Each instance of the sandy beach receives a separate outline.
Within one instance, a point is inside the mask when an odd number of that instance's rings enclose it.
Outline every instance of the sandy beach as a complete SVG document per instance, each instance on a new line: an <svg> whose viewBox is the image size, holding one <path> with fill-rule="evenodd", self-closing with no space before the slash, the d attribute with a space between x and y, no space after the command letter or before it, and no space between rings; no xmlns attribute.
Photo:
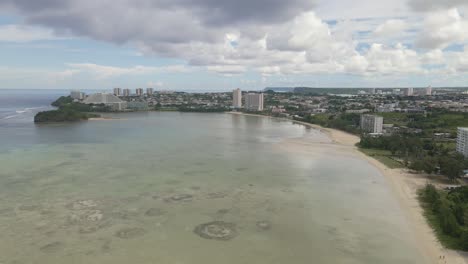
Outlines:
<svg viewBox="0 0 468 264"><path fill-rule="evenodd" d="M461 264L468 263L468 254L444 248L437 239L434 233L424 217L422 209L417 198L417 190L429 183L433 183L443 188L443 183L434 180L426 175L418 174L414 174L405 169L390 169L375 159L364 154L358 150L355 144L359 142L359 137L342 131L326 128L316 125L297 121L293 122L317 129L329 136L333 143L332 144L339 146L345 154L353 155L366 160L380 171L384 176L396 198L413 232L414 239L423 255L425 256L428 263L437 264L445 263L456 264ZM305 151L317 143L304 142L302 139L294 139L286 141L284 146L295 151ZM260 115L253 115L268 118L274 118ZM230 114L242 114L244 113L233 112Z"/></svg>

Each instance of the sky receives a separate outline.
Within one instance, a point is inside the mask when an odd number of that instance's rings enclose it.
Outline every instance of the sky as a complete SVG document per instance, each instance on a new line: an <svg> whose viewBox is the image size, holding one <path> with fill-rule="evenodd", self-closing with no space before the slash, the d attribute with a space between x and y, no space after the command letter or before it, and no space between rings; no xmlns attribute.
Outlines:
<svg viewBox="0 0 468 264"><path fill-rule="evenodd" d="M468 86L468 0L263 0L0 0L0 89L98 89L152 87L159 90L210 91L227 91L238 87L247 90L258 90L268 87L389 87Z"/></svg>

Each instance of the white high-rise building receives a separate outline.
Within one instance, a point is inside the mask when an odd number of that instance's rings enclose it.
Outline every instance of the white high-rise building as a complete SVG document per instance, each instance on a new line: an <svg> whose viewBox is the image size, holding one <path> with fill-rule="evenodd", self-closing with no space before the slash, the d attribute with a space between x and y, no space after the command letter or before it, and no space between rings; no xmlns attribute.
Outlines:
<svg viewBox="0 0 468 264"><path fill-rule="evenodd" d="M143 89L141 88L137 88L136 91L136 95L139 96L143 95Z"/></svg>
<svg viewBox="0 0 468 264"><path fill-rule="evenodd" d="M456 148L457 152L458 152L462 154L466 157L468 157L468 128L458 128L457 139L457 144Z"/></svg>
<svg viewBox="0 0 468 264"><path fill-rule="evenodd" d="M235 108L241 108L242 106L242 92L239 88L234 90L233 91L233 105L231 105Z"/></svg>
<svg viewBox="0 0 468 264"><path fill-rule="evenodd" d="M153 88L147 88L146 90L146 94L149 96L153 95L153 91L154 93Z"/></svg>
<svg viewBox="0 0 468 264"><path fill-rule="evenodd" d="M122 89L120 88L114 88L113 90L113 94L116 96L121 96L122 94Z"/></svg>
<svg viewBox="0 0 468 264"><path fill-rule="evenodd" d="M361 115L360 124L361 130L368 133L379 133L379 134L383 132L383 117L374 115Z"/></svg>
<svg viewBox="0 0 468 264"><path fill-rule="evenodd" d="M79 100L83 100L85 96L86 95L82 92L75 90L74 90L70 92L70 97L73 99Z"/></svg>
<svg viewBox="0 0 468 264"><path fill-rule="evenodd" d="M130 96L130 89L126 88L128 89L124 89L123 92L123 96L128 96L126 97Z"/></svg>
<svg viewBox="0 0 468 264"><path fill-rule="evenodd" d="M414 94L414 90L411 86L411 88L406 88L404 94L406 96L413 96Z"/></svg>
<svg viewBox="0 0 468 264"><path fill-rule="evenodd" d="M432 86L430 86L426 88L426 95L430 96L431 94L432 96Z"/></svg>
<svg viewBox="0 0 468 264"><path fill-rule="evenodd" d="M264 107L264 97L263 93L249 93L246 95L245 102L245 107L247 110L256 111L263 111Z"/></svg>

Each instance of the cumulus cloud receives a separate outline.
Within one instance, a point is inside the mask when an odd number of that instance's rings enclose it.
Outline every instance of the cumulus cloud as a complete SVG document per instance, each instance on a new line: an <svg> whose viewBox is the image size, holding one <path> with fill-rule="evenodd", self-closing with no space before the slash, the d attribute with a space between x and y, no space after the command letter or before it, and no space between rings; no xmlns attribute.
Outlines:
<svg viewBox="0 0 468 264"><path fill-rule="evenodd" d="M375 29L374 34L375 34L380 37L392 37L400 35L404 32L407 26L405 21L400 19L391 19L380 25Z"/></svg>
<svg viewBox="0 0 468 264"><path fill-rule="evenodd" d="M186 71L191 67L225 75L241 74L253 69L265 76L276 75L319 73L344 73L364 75L383 75L426 72L424 64L452 62L450 68L457 70L465 62L447 58L442 50L452 44L464 45L468 37L466 20L458 7L464 5L464 1L409 0L409 6L416 11L429 11L422 25L413 25L408 18L390 18L332 21L323 21L314 9L317 0L238 0L159 0L0 0L0 8L12 10L25 19L23 27L41 26L49 36L64 35L81 36L122 45L133 45L144 56L163 56L184 59L189 66L150 67L146 66L118 67L90 63L68 64L69 69L61 75L65 77L81 73L90 73L102 79L125 75L137 75ZM360 5L350 4L356 10L362 7L374 7L378 5L383 15L391 8L390 14L398 14L407 0L387 1L383 4L368 0L359 0ZM410 31L421 35L416 40L417 47L430 50L418 51L408 48L409 41L397 37ZM22 34L24 40L40 38L34 34ZM332 0L328 6L340 5L343 1ZM372 10L366 10L365 14L371 14ZM394 45L395 41L405 43ZM16 39L21 39L19 32ZM367 47L362 49L359 45Z"/></svg>
<svg viewBox="0 0 468 264"><path fill-rule="evenodd" d="M66 65L72 69L64 71L65 77L80 73L86 73L94 75L100 79L104 79L118 76L127 75L142 75L146 74L167 73L177 73L190 71L183 65L174 65L158 67L137 66L131 67L117 67L111 66L101 65L90 63L70 63ZM67 73L71 73L71 75L67 75Z"/></svg>
<svg viewBox="0 0 468 264"><path fill-rule="evenodd" d="M458 44L468 40L468 20L461 16L458 9L454 8L449 10L435 11L428 14L425 19L422 32L416 42L419 47L429 49L444 48L452 44Z"/></svg>
<svg viewBox="0 0 468 264"><path fill-rule="evenodd" d="M437 10L444 10L465 5L468 5L468 2L465 0L409 0L408 3L411 8L416 11L424 11L422 12Z"/></svg>

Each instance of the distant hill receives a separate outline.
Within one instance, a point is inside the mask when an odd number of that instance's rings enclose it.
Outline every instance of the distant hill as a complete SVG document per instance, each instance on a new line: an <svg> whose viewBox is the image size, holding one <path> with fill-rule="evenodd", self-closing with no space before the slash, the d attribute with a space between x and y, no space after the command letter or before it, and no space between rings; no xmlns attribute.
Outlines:
<svg viewBox="0 0 468 264"><path fill-rule="evenodd" d="M366 87L368 88L361 88L357 87L349 88L345 88L335 87L331 88L317 87L318 88L312 87L265 87L264 91L284 92L288 92L306 94L326 95L327 94L358 94L359 91L369 91L373 88ZM451 90L464 91L468 90L468 87L433 87L433 89L442 90ZM376 87L375 90L390 91L393 89L404 89L406 88L398 87L393 88L389 87L382 87L380 88ZM414 87L414 89L423 89L427 87Z"/></svg>
<svg viewBox="0 0 468 264"><path fill-rule="evenodd" d="M263 90L266 92L266 91L283 92L294 92L294 89L296 88L290 87L267 87Z"/></svg>

